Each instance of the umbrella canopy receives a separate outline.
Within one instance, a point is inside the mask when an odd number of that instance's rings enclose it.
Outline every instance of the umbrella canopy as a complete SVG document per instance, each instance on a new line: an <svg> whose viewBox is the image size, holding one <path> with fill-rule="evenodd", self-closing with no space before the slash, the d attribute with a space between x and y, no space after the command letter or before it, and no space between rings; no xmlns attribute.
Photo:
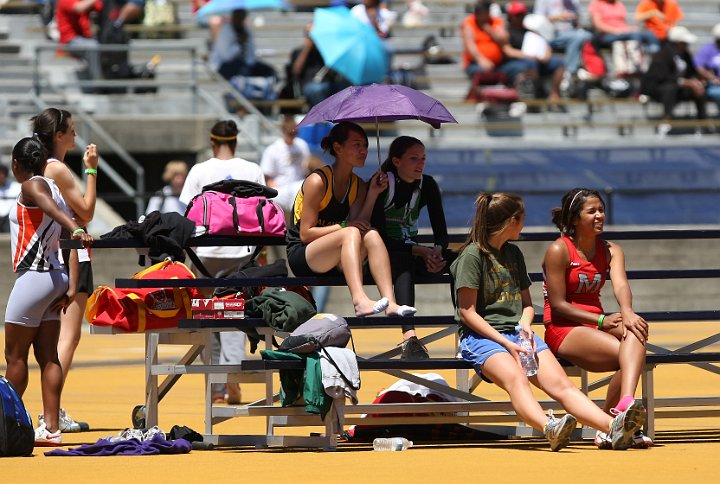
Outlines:
<svg viewBox="0 0 720 484"><path fill-rule="evenodd" d="M429 124L435 128L439 128L442 123L457 123L454 117L440 101L417 90L402 85L385 85L373 84L366 86L351 86L331 96L314 106L299 124L298 128L307 125L324 121L338 122L342 121L365 122L382 122L399 120L414 119L420 120Z"/></svg>
<svg viewBox="0 0 720 484"><path fill-rule="evenodd" d="M285 0L211 0L197 11L197 17L203 17L213 15L217 15L226 14L239 9L251 10L266 9L282 9L287 7Z"/></svg>
<svg viewBox="0 0 720 484"><path fill-rule="evenodd" d="M351 86L331 96L314 106L297 126L297 128L324 121L337 122L343 121L362 122L375 122L378 163L380 163L379 122L414 119L420 120L429 124L435 128L439 128L442 123L458 123L455 119L440 101L417 90L402 85L385 85L374 84L366 86Z"/></svg>
<svg viewBox="0 0 720 484"><path fill-rule="evenodd" d="M331 7L315 9L313 24L310 34L322 57L326 66L334 70L348 79L354 84L359 85L383 81L388 69L388 59L385 47L373 28L354 17L346 7Z"/></svg>

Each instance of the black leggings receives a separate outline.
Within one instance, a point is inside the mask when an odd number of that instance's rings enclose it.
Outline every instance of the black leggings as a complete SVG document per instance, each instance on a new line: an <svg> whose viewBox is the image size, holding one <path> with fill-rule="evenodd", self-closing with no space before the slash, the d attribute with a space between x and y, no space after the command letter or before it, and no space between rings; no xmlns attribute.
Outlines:
<svg viewBox="0 0 720 484"><path fill-rule="evenodd" d="M389 253L391 264L393 286L396 302L400 305L415 306L415 277L418 275L430 275L422 258L418 256L413 256L410 252L402 251L391 251ZM439 274L447 273L450 265L458 255L450 250L443 250L443 257L447 262L445 267ZM403 324L401 327L403 332L416 329L413 324Z"/></svg>

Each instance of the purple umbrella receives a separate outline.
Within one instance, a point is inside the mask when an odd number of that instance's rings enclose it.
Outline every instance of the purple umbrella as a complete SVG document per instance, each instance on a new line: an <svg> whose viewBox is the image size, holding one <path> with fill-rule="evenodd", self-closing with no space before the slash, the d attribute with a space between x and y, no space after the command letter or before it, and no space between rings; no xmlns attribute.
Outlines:
<svg viewBox="0 0 720 484"><path fill-rule="evenodd" d="M421 120L438 129L443 122L458 123L441 102L421 92L405 86L372 84L365 86L351 86L331 96L312 107L308 113L298 125L298 128L314 123L327 121L334 122L346 121L359 122L376 122L378 159L380 159L379 134L379 122L413 119Z"/></svg>

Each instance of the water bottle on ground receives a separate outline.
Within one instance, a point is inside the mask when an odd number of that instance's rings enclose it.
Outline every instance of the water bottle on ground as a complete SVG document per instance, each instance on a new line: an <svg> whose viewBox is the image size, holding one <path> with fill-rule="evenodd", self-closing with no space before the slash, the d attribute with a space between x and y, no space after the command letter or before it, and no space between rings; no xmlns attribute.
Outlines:
<svg viewBox="0 0 720 484"><path fill-rule="evenodd" d="M406 439L402 437L394 437L392 438L378 438L374 439L373 444L373 449L376 451L403 451L413 446L413 442Z"/></svg>
<svg viewBox="0 0 720 484"><path fill-rule="evenodd" d="M538 370L538 366L534 351L533 350L532 340L528 338L525 332L521 330L519 325L515 328L519 335L519 339L518 343L521 348L528 351L528 353L520 353L520 359L522 367L528 377L536 375Z"/></svg>

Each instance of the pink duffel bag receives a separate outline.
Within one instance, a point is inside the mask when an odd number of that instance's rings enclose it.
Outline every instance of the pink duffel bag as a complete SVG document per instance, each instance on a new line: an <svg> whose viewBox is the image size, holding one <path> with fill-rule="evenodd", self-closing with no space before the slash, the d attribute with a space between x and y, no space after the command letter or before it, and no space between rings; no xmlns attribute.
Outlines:
<svg viewBox="0 0 720 484"><path fill-rule="evenodd" d="M219 235L285 236L285 215L281 208L271 200L263 196L240 197L230 194L214 191L204 191L194 197L188 205L185 216L199 226L203 226L208 234Z"/></svg>

